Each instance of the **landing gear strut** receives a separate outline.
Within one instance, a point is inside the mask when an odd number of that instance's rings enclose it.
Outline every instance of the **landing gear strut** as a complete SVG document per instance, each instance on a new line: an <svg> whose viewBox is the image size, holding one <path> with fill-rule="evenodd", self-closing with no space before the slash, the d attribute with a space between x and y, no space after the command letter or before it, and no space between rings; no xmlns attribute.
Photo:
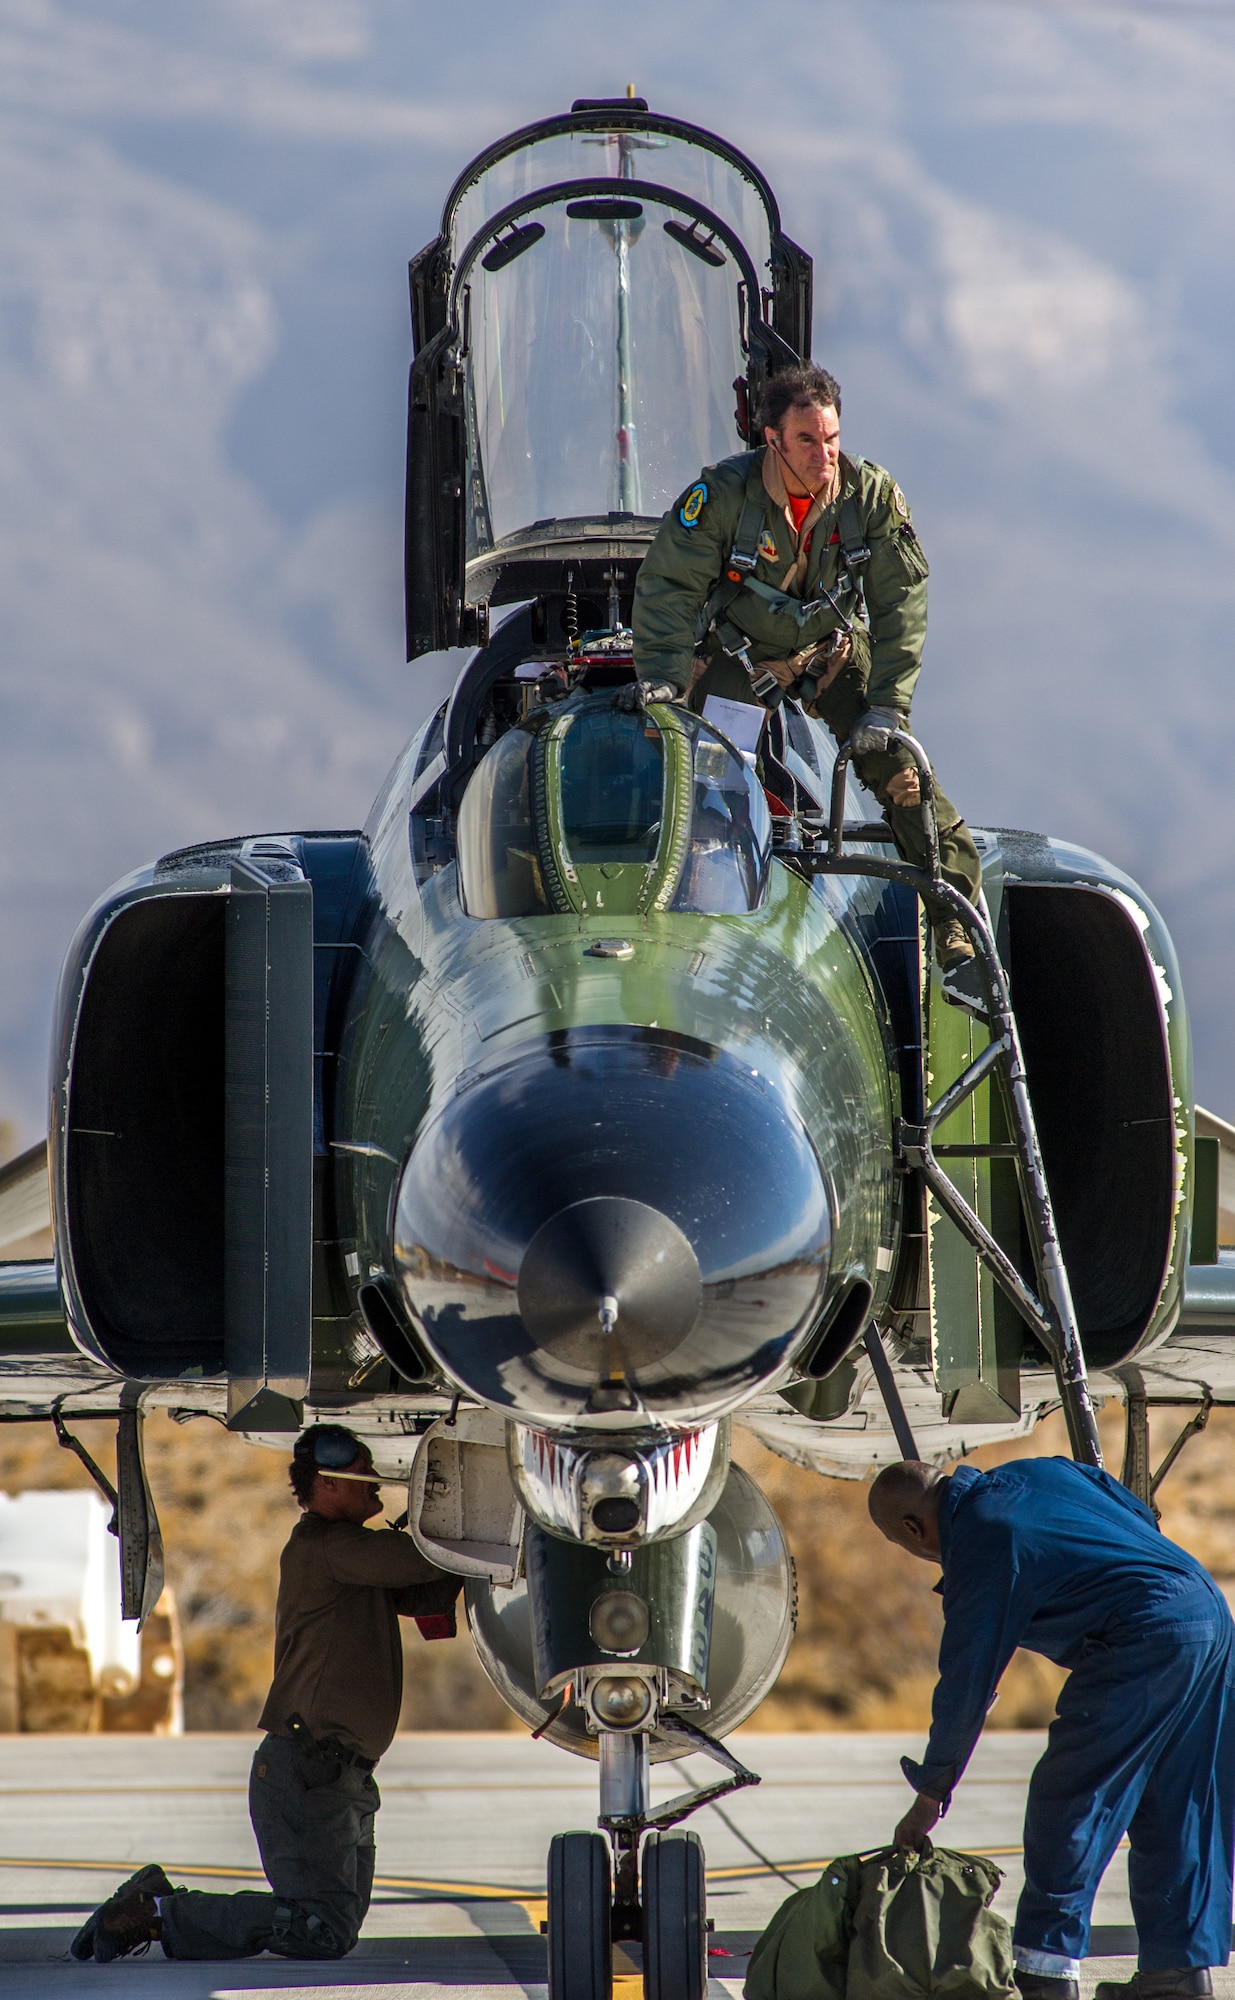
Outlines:
<svg viewBox="0 0 1235 2000"><path fill-rule="evenodd" d="M672 1799L654 1813L649 1809L650 1737L643 1731L600 1731L600 1833L574 1832L556 1836L550 1847L548 1877L548 2000L611 2000L613 1942L642 1941L644 2000L704 2000L707 1988L707 1962L704 1851L697 1834L669 1829L697 1807L759 1779L716 1741L682 1718L660 1714L656 1732L686 1755L700 1751L726 1766L728 1777Z"/></svg>

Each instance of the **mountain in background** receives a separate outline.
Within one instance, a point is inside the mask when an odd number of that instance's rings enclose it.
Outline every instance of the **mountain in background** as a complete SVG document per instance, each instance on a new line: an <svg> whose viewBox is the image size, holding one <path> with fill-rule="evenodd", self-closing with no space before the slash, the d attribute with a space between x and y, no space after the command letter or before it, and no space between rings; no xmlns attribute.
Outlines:
<svg viewBox="0 0 1235 2000"><path fill-rule="evenodd" d="M358 824L402 740L444 688L403 661L400 591L408 256L433 234L443 194L465 158L506 128L633 83L655 106L718 128L757 158L779 191L788 229L817 258L816 352L842 379L846 446L890 466L907 492L932 563L932 627L915 724L971 820L1051 831L1096 848L1147 885L1176 936L1195 1027L1199 1096L1228 1117L1235 1108L1235 1060L1227 1027L1233 930L1230 658L1235 638L1235 212L1235 18L1218 10L994 7L954 0L820 0L773 21L729 0L510 8L485 0L455 14L412 0L166 0L156 13L133 0L8 0L0 9L0 785L0 1105L32 1140L43 1131L48 1024L57 968L75 924L107 883L165 849L233 831Z"/></svg>

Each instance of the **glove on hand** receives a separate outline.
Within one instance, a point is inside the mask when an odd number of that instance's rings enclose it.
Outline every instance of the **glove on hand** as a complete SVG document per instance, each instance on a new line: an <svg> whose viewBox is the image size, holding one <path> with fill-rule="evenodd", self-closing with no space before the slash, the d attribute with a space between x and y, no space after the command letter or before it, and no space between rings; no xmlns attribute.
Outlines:
<svg viewBox="0 0 1235 2000"><path fill-rule="evenodd" d="M642 713L652 702L672 702L677 700L681 691L668 683L638 680L620 687L614 699L614 705L619 711L627 713Z"/></svg>
<svg viewBox="0 0 1235 2000"><path fill-rule="evenodd" d="M850 732L850 747L856 756L889 750L891 734L906 728L906 718L896 710L872 706L857 719Z"/></svg>

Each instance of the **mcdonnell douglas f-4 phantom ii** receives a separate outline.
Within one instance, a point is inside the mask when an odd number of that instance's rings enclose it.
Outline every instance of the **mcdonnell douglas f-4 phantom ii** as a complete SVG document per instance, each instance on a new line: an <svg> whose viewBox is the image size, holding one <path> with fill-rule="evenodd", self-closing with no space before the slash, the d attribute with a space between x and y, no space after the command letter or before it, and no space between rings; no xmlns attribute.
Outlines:
<svg viewBox="0 0 1235 2000"><path fill-rule="evenodd" d="M1148 1496L1147 1406L1235 1400L1235 1267L1217 1250L1218 1140L1195 1135L1187 1022L1171 939L1137 883L1092 854L1037 834L981 829L984 909L904 863L829 734L789 700L768 717L757 768L718 727L675 702L626 709L634 580L664 511L699 467L741 449L765 375L810 351L811 260L786 237L764 175L724 140L630 100L586 102L493 144L450 190L438 237L413 260L406 574L409 658L457 666L452 693L400 754L363 831L281 832L198 845L137 870L90 911L69 950L57 1004L49 1139L0 1181L4 1241L31 1229L50 1193L56 1258L0 1266L0 1399L7 1417L117 1415L120 1554L127 1615L143 1616L160 1590L160 1540L141 1461L143 1412L214 1413L251 1440L278 1445L305 1422L341 1417L370 1443L379 1472L408 1481L408 1532L466 1583L467 1620L482 1662L515 1713L559 1745L599 1761L600 1832L559 1835L550 1853L549 1959L554 2000L601 2000L612 1935L645 1937L648 2000L698 2000L705 1976L701 1847L674 1827L696 1803L753 1777L722 1745L776 1677L792 1636L793 1571L773 1510L729 1454L734 1421L797 1463L852 1477L903 1452L940 1456L1024 1432L1061 1404L1075 1455L1098 1462L1093 1391L1127 1404L1126 1479ZM947 1003L923 945L922 891L952 896L974 940L985 1002L971 1013ZM713 1785L653 1810L648 1766L701 1749L726 1768Z"/></svg>

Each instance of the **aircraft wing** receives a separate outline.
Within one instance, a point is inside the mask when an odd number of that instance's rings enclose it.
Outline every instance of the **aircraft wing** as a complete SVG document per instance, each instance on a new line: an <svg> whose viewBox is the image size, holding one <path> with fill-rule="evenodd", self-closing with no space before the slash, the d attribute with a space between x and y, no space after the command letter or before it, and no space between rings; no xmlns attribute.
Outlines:
<svg viewBox="0 0 1235 2000"><path fill-rule="evenodd" d="M1235 1249L1235 1126L1197 1105L1195 1112L1195 1128L1197 1137L1216 1141L1219 1149L1218 1189L1218 1241L1223 1247Z"/></svg>
<svg viewBox="0 0 1235 2000"><path fill-rule="evenodd" d="M47 1142L43 1140L0 1169L0 1249L50 1227L51 1219Z"/></svg>

